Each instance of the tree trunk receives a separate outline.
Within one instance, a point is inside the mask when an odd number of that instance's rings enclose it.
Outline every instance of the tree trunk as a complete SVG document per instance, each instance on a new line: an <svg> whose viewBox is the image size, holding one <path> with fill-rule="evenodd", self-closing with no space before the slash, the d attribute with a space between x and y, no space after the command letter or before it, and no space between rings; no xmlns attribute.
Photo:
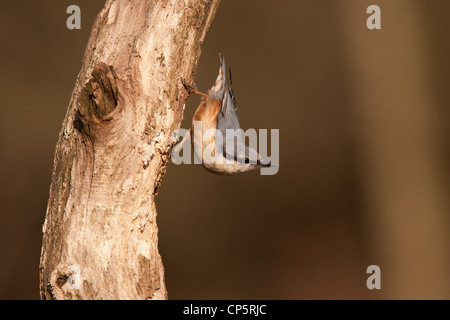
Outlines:
<svg viewBox="0 0 450 320"><path fill-rule="evenodd" d="M40 265L40 290L42 299L167 299L167 293L164 281L164 270L158 250L155 197L164 174L172 146L171 133L180 126L186 95L179 78L193 79L203 40L221 0L156 0L152 1L132 0L108 0L97 18L93 28L56 148L46 219L43 228L43 241Z"/></svg>

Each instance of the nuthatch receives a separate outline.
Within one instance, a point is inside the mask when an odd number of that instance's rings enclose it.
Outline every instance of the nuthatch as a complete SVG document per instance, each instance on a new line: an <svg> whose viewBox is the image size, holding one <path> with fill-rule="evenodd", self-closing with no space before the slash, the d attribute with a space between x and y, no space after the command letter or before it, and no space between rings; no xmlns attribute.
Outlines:
<svg viewBox="0 0 450 320"><path fill-rule="evenodd" d="M267 161L264 161L255 149L245 145L245 139L239 123L235 98L231 83L231 68L230 71L229 81L227 81L226 68L225 60L223 54L220 54L220 67L218 76L213 87L206 94L198 91L195 84L189 84L182 78L183 85L189 94L193 93L202 96L200 103L195 112L193 119L193 126L191 130L194 130L193 138L191 139L195 154L201 161L204 168L213 173L221 175L234 175L262 167L270 167L274 165ZM202 134L196 134L197 129Z"/></svg>

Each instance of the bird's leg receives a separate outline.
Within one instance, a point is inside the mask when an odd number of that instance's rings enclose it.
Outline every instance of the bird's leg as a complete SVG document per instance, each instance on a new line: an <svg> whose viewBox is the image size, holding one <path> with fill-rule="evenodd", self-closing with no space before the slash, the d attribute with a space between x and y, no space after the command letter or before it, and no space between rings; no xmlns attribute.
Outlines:
<svg viewBox="0 0 450 320"><path fill-rule="evenodd" d="M199 95L203 97L207 98L207 94L200 92L197 88L196 84L194 83L190 84L183 78L181 78L182 83L186 90L189 94L194 94Z"/></svg>

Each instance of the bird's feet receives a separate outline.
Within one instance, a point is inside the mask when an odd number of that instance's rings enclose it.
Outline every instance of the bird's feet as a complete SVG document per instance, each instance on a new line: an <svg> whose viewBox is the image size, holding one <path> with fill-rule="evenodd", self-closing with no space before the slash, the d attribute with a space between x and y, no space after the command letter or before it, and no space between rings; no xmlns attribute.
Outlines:
<svg viewBox="0 0 450 320"><path fill-rule="evenodd" d="M190 84L183 78L181 78L182 83L185 89L188 93L189 94L194 94L202 96L206 98L207 96L207 94L200 92L197 88L197 87L195 83Z"/></svg>

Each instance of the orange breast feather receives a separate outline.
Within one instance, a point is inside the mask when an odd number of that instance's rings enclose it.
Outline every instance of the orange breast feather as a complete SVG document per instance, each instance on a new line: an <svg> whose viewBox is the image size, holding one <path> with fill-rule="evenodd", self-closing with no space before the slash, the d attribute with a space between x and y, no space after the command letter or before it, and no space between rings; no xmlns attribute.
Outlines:
<svg viewBox="0 0 450 320"><path fill-rule="evenodd" d="M202 121L202 127L203 131L211 129L215 129L217 125L217 117L220 111L221 111L221 107L222 101L216 98L210 94L208 94L208 98L206 100L202 100L195 113L192 121Z"/></svg>

